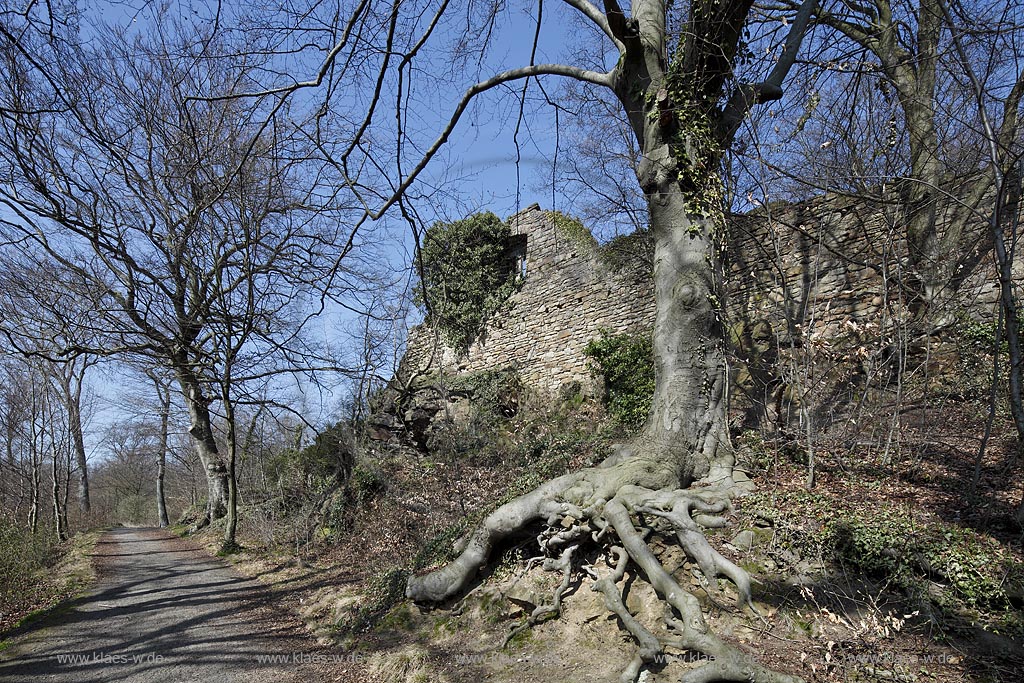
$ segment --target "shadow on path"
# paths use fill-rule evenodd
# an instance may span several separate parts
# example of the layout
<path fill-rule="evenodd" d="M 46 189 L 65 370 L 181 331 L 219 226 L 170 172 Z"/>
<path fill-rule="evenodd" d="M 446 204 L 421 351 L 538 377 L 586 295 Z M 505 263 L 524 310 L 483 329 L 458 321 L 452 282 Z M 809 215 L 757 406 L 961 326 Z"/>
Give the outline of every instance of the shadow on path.
<path fill-rule="evenodd" d="M 195 681 L 202 683 L 318 680 L 319 676 L 307 663 L 318 656 L 316 643 L 289 616 L 272 609 L 267 588 L 239 574 L 219 560 L 161 529 L 117 528 L 103 535 L 94 552 L 99 578 L 92 592 L 30 625 L 0 661 L 0 681 L 76 683 L 94 681 L 128 681 L 132 682 Z"/>

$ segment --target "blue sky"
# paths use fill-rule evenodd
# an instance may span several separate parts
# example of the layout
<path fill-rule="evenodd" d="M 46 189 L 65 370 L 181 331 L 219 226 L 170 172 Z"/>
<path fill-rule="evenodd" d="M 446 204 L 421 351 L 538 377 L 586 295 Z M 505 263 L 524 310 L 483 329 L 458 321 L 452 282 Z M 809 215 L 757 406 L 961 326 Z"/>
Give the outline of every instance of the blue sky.
<path fill-rule="evenodd" d="M 567 199 L 551 189 L 551 162 L 555 155 L 555 132 L 551 108 L 541 106 L 539 118 L 528 113 L 520 126 L 518 151 L 512 137 L 518 114 L 518 100 L 514 92 L 495 91 L 484 94 L 463 118 L 445 149 L 422 176 L 423 187 L 444 186 L 450 198 L 434 206 L 422 206 L 425 223 L 437 218 L 453 219 L 463 217 L 468 210 L 489 210 L 504 217 L 537 201 L 542 207 L 572 210 Z M 501 69 L 528 64 L 535 23 L 522 8 L 536 9 L 529 3 L 508 8 L 504 14 L 506 27 L 481 75 L 485 77 Z M 90 440 L 95 447 L 105 426 L 124 417 L 118 404 L 130 379 L 111 361 L 102 372 L 93 373 L 93 390 L 99 401 Z M 83 34 L 91 32 L 90 21 L 143 28 L 154 13 L 154 4 L 146 2 L 102 2 L 92 6 L 97 14 L 83 22 Z M 560 61 L 574 29 L 563 3 L 547 8 L 540 44 L 550 46 L 550 55 L 540 48 L 536 61 Z M 363 239 L 383 238 L 391 245 L 385 257 L 396 270 L 408 262 L 412 252 L 412 238 L 406 225 L 391 218 Z M 438 132 L 430 127 L 443 122 L 463 89 L 472 83 L 468 80 L 452 86 L 451 91 L 435 93 L 436 112 L 424 112 L 422 137 L 429 140 Z M 310 420 L 321 423 L 338 416 L 335 409 L 336 396 L 321 393 L 314 387 L 304 386 L 306 396 L 298 398 Z M 202 24 L 209 21 L 212 2 L 180 2 L 172 5 L 172 13 L 182 20 Z M 315 325 L 319 334 L 340 336 L 339 329 L 356 323 L 356 318 L 334 307 Z M 548 87 L 558 87 L 549 79 Z"/>

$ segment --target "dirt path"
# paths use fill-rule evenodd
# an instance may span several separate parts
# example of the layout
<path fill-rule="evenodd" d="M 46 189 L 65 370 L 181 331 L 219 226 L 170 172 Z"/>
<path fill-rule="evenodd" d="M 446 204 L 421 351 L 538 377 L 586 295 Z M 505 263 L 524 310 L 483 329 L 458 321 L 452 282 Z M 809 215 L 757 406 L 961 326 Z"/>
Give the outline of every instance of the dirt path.
<path fill-rule="evenodd" d="M 244 578 L 222 562 L 163 530 L 140 528 L 119 528 L 103 534 L 95 550 L 98 573 L 97 586 L 68 610 L 47 619 L 17 640 L 0 661 L 0 681 L 79 683 L 101 681 L 144 683 L 195 681 L 202 683 L 322 680 L 324 654 L 288 613 L 274 608 L 265 588 L 258 581 Z"/>

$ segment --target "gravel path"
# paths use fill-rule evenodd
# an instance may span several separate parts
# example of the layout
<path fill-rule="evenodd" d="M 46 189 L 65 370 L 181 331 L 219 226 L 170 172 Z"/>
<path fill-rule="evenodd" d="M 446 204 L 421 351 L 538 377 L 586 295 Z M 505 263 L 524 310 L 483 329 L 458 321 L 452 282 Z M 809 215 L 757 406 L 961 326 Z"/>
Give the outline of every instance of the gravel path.
<path fill-rule="evenodd" d="M 160 529 L 120 528 L 103 534 L 95 550 L 98 578 L 96 586 L 67 611 L 51 617 L 17 640 L 0 661 L 0 681 L 21 683 L 115 681 L 146 683 L 185 681 L 203 683 L 301 681 L 320 681 L 323 655 L 290 614 L 274 608 L 265 588 L 257 581 L 241 577 L 235 570 L 190 544 Z"/>

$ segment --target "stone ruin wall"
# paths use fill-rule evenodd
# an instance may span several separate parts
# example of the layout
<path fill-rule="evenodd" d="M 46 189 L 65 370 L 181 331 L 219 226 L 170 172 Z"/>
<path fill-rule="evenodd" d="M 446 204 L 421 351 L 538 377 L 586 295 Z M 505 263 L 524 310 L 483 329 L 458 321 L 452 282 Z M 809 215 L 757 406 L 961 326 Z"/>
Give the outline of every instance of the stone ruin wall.
<path fill-rule="evenodd" d="M 909 317 L 896 287 L 906 250 L 895 218 L 861 200 L 827 197 L 731 219 L 727 314 L 734 340 L 754 329 L 761 343 L 787 343 L 795 335 L 811 333 L 827 341 L 874 324 L 891 325 Z M 436 333 L 423 324 L 410 330 L 401 372 L 441 367 L 452 373 L 516 367 L 527 386 L 550 395 L 574 381 L 593 392 L 597 383 L 582 349 L 602 331 L 646 333 L 651 329 L 654 317 L 653 285 L 649 274 L 610 267 L 600 258 L 596 246 L 567 234 L 536 204 L 510 218 L 513 234 L 527 236 L 526 276 L 522 286 L 464 356 L 438 342 Z M 999 291 L 991 258 L 966 253 L 949 256 L 965 261 L 964 272 L 972 271 L 951 304 L 976 317 L 993 319 Z M 978 220 L 971 228 L 978 244 L 985 242 L 986 226 Z"/>
<path fill-rule="evenodd" d="M 577 381 L 585 388 L 594 389 L 595 381 L 582 349 L 604 329 L 614 334 L 649 331 L 654 317 L 653 283 L 647 275 L 626 270 L 614 272 L 600 260 L 593 246 L 557 227 L 549 213 L 534 205 L 512 217 L 510 223 L 513 235 L 526 235 L 526 275 L 520 290 L 513 294 L 504 309 L 490 321 L 484 334 L 462 355 L 439 342 L 436 333 L 423 324 L 410 330 L 403 365 L 406 370 L 442 367 L 448 371 L 465 372 L 516 367 L 525 385 L 541 392 L 555 393 L 563 386 Z"/>
<path fill-rule="evenodd" d="M 799 204 L 732 218 L 730 225 L 730 262 L 728 314 L 734 330 L 738 326 L 766 320 L 780 339 L 791 337 L 795 324 L 820 337 L 836 337 L 869 323 L 892 325 L 908 322 L 910 313 L 904 303 L 899 283 L 907 280 L 905 256 L 907 249 L 900 216 L 860 200 L 844 197 L 823 197 Z M 955 318 L 970 317 L 981 320 L 993 320 L 999 293 L 994 263 L 988 253 L 988 226 L 975 216 L 972 220 L 951 210 L 939 217 L 939 226 L 954 220 L 967 221 L 964 241 L 974 247 L 949 256 L 945 268 L 963 274 L 962 283 L 953 291 L 936 295 L 936 304 Z M 1018 280 L 1022 274 L 1020 261 L 1014 269 Z"/>

